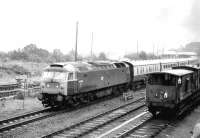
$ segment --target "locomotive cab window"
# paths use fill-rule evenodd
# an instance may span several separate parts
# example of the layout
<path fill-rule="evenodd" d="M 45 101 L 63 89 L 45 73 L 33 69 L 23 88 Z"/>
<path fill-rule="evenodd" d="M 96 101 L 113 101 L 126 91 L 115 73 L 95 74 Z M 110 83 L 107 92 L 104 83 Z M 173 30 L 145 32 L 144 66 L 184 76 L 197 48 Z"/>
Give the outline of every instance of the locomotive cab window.
<path fill-rule="evenodd" d="M 48 69 L 44 70 L 44 71 L 42 75 L 42 79 L 45 80 L 51 79 L 60 80 L 65 80 L 67 75 L 66 71 L 53 69 Z"/>

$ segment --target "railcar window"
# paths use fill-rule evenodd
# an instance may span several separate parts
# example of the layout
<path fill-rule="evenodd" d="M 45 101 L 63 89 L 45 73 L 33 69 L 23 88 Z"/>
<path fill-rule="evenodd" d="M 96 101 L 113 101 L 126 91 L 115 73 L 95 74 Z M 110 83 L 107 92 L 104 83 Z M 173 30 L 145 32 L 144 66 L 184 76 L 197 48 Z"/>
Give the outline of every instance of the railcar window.
<path fill-rule="evenodd" d="M 162 85 L 171 86 L 175 86 L 176 84 L 176 77 L 168 74 L 151 74 L 153 75 L 149 75 L 148 79 L 148 83 L 151 85 Z"/>

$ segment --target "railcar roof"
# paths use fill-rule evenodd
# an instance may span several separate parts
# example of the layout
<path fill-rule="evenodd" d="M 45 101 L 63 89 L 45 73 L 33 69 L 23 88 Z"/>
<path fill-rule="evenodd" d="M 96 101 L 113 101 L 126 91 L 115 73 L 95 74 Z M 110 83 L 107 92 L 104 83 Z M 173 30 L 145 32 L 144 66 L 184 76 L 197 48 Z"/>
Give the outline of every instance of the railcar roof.
<path fill-rule="evenodd" d="M 173 69 L 171 70 L 167 70 L 159 72 L 151 73 L 149 74 L 169 74 L 177 76 L 183 76 L 194 72 L 190 70 L 180 69 Z"/>

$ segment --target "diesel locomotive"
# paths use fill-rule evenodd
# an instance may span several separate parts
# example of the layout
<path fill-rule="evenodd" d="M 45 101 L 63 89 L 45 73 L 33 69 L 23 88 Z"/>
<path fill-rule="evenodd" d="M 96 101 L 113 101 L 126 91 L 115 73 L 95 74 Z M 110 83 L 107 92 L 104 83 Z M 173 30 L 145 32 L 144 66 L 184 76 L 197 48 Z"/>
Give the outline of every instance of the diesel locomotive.
<path fill-rule="evenodd" d="M 50 65 L 44 69 L 41 82 L 41 92 L 38 97 L 39 101 L 40 99 L 45 107 L 50 106 L 52 107 L 57 106 L 69 105 L 77 104 L 94 100 L 100 97 L 111 95 L 117 95 L 130 89 L 135 89 L 139 85 L 144 85 L 146 81 L 146 75 L 150 73 L 170 69 L 170 68 L 182 65 L 193 64 L 197 59 L 186 58 L 184 59 L 152 60 L 132 62 L 125 62 L 127 61 L 119 62 L 81 62 L 75 62 L 55 63 Z"/>
<path fill-rule="evenodd" d="M 194 101 L 199 97 L 200 97 L 200 68 L 196 66 L 176 66 L 178 67 L 174 67 L 170 70 L 158 72 L 156 72 L 148 74 L 148 76 L 146 88 L 146 103 L 149 111 L 154 115 L 158 112 L 170 114 L 174 114 L 183 112 L 185 107 L 187 107 L 190 103 Z"/>
<path fill-rule="evenodd" d="M 127 85 L 131 81 L 130 74 L 130 67 L 129 63 L 121 62 L 116 63 L 102 62 L 97 63 L 93 62 L 69 62 L 67 63 L 62 63 L 52 64 L 44 70 L 42 78 L 41 89 L 42 91 L 38 98 L 40 99 L 45 106 L 53 106 L 69 104 L 75 104 L 81 102 L 86 102 L 90 100 L 93 100 L 97 98 L 113 94 L 117 94 L 116 91 L 120 92 L 128 88 Z"/>

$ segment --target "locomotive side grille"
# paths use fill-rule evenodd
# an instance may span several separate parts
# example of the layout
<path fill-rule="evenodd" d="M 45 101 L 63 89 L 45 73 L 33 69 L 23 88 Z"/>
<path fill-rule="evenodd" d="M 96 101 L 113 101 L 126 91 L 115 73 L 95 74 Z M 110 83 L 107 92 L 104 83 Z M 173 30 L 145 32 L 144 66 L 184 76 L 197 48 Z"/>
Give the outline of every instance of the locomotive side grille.
<path fill-rule="evenodd" d="M 77 81 L 68 81 L 68 85 L 66 86 L 68 86 L 67 91 L 68 95 L 69 95 L 73 94 L 77 92 Z"/>

